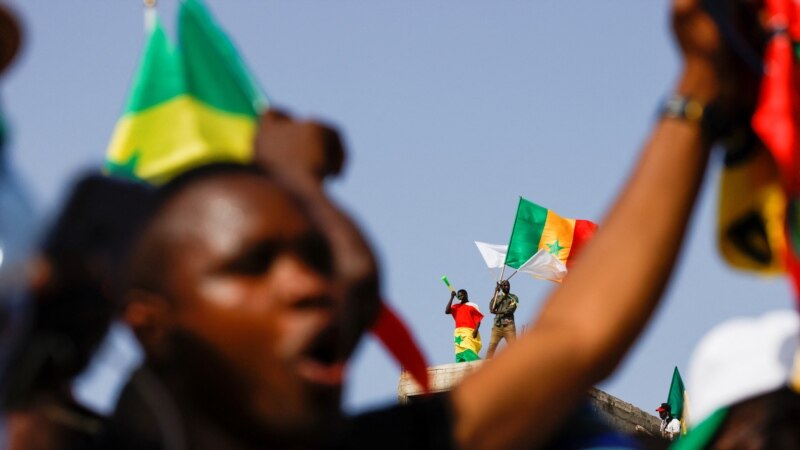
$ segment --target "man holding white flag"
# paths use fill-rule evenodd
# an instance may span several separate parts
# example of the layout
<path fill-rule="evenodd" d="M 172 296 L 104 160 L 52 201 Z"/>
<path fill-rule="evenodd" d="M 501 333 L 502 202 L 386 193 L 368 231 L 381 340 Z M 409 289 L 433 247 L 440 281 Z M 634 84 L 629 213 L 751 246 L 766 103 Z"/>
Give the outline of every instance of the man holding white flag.
<path fill-rule="evenodd" d="M 490 312 L 496 315 L 495 317 L 491 333 L 490 341 L 486 356 L 487 359 L 492 358 L 501 339 L 505 338 L 508 344 L 516 340 L 516 332 L 514 316 L 518 303 L 518 297 L 514 294 L 510 293 L 510 284 L 508 280 L 503 280 L 497 283 L 493 298 L 490 304 Z"/>

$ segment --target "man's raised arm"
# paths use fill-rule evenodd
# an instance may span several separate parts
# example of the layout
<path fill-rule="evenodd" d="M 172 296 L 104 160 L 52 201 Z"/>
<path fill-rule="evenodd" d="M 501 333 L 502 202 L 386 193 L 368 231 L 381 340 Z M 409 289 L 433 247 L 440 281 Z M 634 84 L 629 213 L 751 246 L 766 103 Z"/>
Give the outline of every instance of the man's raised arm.
<path fill-rule="evenodd" d="M 530 447 L 542 444 L 558 427 L 585 394 L 587 389 L 610 374 L 639 335 L 656 306 L 671 273 L 706 166 L 710 146 L 697 119 L 663 118 L 656 125 L 630 178 L 602 224 L 563 284 L 550 297 L 530 330 L 500 355 L 462 383 L 452 394 L 456 442 L 460 447 L 489 449 Z M 673 6 L 673 26 L 685 60 L 683 72 L 674 90 L 675 94 L 704 104 L 726 102 L 720 86 L 729 82 L 733 73 L 726 73 L 722 62 L 728 54 L 710 17 L 700 9 L 699 0 L 675 0 Z"/>

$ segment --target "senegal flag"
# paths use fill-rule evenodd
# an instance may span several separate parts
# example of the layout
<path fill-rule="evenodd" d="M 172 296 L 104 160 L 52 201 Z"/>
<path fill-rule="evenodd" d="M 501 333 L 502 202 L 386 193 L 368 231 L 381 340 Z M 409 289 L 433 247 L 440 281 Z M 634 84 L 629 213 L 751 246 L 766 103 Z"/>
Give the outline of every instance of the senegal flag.
<path fill-rule="evenodd" d="M 563 218 L 552 211 L 521 197 L 506 257 L 505 264 L 513 268 L 518 269 L 540 250 L 544 249 L 568 266 L 578 253 L 581 247 L 592 235 L 597 227 L 595 223 L 585 220 Z"/>
<path fill-rule="evenodd" d="M 474 339 L 473 336 L 474 328 L 464 327 L 457 327 L 454 332 L 455 362 L 466 362 L 480 360 L 479 353 L 482 347 L 481 339 L 479 334 Z"/>
<path fill-rule="evenodd" d="M 123 115 L 118 122 L 108 149 L 106 169 L 112 175 L 161 183 L 192 167 L 215 161 L 249 161 L 252 157 L 252 144 L 259 114 L 267 107 L 267 101 L 224 32 L 217 26 L 200 0 L 184 0 L 180 7 L 178 23 L 179 46 L 175 47 L 168 38 L 154 10 L 148 9 L 148 37 Z"/>

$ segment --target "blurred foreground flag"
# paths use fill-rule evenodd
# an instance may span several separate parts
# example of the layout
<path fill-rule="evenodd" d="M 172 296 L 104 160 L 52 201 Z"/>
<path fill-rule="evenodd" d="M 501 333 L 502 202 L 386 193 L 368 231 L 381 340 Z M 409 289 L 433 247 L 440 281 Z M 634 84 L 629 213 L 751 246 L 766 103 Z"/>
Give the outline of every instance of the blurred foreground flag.
<path fill-rule="evenodd" d="M 259 114 L 267 107 L 267 101 L 227 36 L 214 22 L 200 0 L 185 0 L 181 3 L 178 22 L 179 48 L 171 44 L 153 8 L 146 10 L 148 37 L 123 115 L 117 123 L 107 154 L 106 169 L 111 175 L 162 183 L 185 170 L 214 161 L 248 162 L 252 156 L 252 144 Z"/>
<path fill-rule="evenodd" d="M 720 180 L 718 207 L 718 238 L 719 248 L 726 261 L 732 266 L 738 269 L 753 271 L 763 275 L 785 273 L 786 241 L 784 226 L 786 206 L 786 196 L 779 180 L 776 163 L 768 151 L 759 142 L 752 142 L 739 151 L 730 151 L 726 154 Z"/>
<path fill-rule="evenodd" d="M 585 220 L 563 218 L 552 211 L 520 197 L 520 200 L 505 262 L 508 266 L 519 270 L 526 263 L 538 252 L 543 249 L 552 255 L 567 267 L 575 258 L 583 244 L 592 236 L 597 227 L 595 223 Z"/>

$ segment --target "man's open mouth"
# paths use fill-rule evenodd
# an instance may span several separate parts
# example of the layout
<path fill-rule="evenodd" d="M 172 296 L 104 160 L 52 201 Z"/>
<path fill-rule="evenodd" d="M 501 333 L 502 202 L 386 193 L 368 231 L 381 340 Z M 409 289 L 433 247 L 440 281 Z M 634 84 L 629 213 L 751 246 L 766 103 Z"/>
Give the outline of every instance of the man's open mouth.
<path fill-rule="evenodd" d="M 341 349 L 338 330 L 334 327 L 330 327 L 321 333 L 308 347 L 298 362 L 298 371 L 301 377 L 315 384 L 338 386 L 342 384 L 346 367 L 346 358 Z"/>

